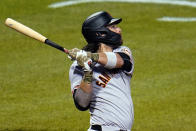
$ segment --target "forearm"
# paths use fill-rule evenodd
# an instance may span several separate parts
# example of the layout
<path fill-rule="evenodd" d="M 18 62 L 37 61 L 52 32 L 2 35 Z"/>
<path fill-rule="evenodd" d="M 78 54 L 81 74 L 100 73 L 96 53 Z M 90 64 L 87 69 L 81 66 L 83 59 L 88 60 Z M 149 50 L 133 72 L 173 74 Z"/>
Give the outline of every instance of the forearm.
<path fill-rule="evenodd" d="M 88 94 L 92 93 L 92 87 L 90 83 L 84 82 L 83 79 L 79 87 L 82 91 L 83 89 L 83 92 L 88 93 L 90 93 Z"/>
<path fill-rule="evenodd" d="M 78 106 L 76 106 L 80 111 L 82 107 L 82 109 L 86 109 L 89 106 L 92 94 L 92 88 L 91 84 L 92 80 L 92 72 L 90 71 L 86 71 L 88 72 L 84 72 L 84 74 L 83 78 L 81 82 L 74 94 L 74 100 L 76 104 L 76 105 L 80 105 Z M 81 108 L 79 108 L 80 106 Z"/>
<path fill-rule="evenodd" d="M 80 110 L 88 109 L 86 108 L 89 106 L 92 94 L 92 91 L 91 93 L 87 93 L 84 91 L 82 90 L 84 89 L 79 88 L 74 91 L 74 95 L 73 98 L 74 96 L 74 101 L 76 105 L 76 107 Z"/>
<path fill-rule="evenodd" d="M 105 66 L 108 62 L 108 59 L 106 54 L 104 53 L 93 53 L 92 56 L 93 57 L 97 58 L 95 60 L 95 61 Z M 124 62 L 120 55 L 118 53 L 114 53 L 116 56 L 116 64 L 114 68 L 121 68 L 123 66 Z"/>
<path fill-rule="evenodd" d="M 121 68 L 123 66 L 124 62 L 122 58 L 118 53 L 110 52 L 106 52 L 94 53 L 86 52 L 82 50 L 76 49 L 71 49 L 73 50 L 69 50 L 69 57 L 70 55 L 72 59 L 76 59 L 78 62 L 78 64 L 84 67 L 84 61 L 88 62 L 87 61 L 88 59 L 86 58 L 90 58 L 93 61 L 97 62 L 103 65 L 107 68 L 110 69 L 117 68 Z"/>
<path fill-rule="evenodd" d="M 77 108 L 82 111 L 86 110 L 90 103 L 91 98 L 92 94 L 92 90 L 91 85 L 84 82 L 83 81 L 74 92 L 74 96 L 72 97 L 74 97 L 74 101 Z"/>

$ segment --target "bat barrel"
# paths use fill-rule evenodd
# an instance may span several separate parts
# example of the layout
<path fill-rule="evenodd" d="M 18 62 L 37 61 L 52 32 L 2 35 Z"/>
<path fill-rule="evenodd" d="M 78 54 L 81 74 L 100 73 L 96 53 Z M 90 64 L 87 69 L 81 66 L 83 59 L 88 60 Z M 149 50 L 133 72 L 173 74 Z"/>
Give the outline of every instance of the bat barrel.
<path fill-rule="evenodd" d="M 25 35 L 40 41 L 43 42 L 47 39 L 47 38 L 39 33 L 28 27 L 22 24 L 21 23 L 10 18 L 7 18 L 5 22 L 6 25 L 11 28 L 14 29 L 19 32 Z"/>
<path fill-rule="evenodd" d="M 12 28 L 21 33 L 25 35 L 35 39 L 42 42 L 55 48 L 61 51 L 66 53 L 67 54 L 68 54 L 68 50 L 57 44 L 49 40 L 44 36 L 32 29 L 22 24 L 21 23 L 10 18 L 7 18 L 5 22 L 5 23 L 8 27 Z"/>

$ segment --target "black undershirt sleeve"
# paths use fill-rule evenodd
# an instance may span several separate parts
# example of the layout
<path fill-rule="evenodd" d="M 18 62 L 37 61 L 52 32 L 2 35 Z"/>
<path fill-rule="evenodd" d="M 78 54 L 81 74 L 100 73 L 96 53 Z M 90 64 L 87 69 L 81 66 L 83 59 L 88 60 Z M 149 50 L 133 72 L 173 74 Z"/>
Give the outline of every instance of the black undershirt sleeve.
<path fill-rule="evenodd" d="M 132 63 L 130 61 L 130 57 L 126 54 L 121 52 L 117 52 L 121 57 L 123 59 L 124 63 L 122 67 L 120 68 L 128 72 L 131 71 L 132 67 Z"/>

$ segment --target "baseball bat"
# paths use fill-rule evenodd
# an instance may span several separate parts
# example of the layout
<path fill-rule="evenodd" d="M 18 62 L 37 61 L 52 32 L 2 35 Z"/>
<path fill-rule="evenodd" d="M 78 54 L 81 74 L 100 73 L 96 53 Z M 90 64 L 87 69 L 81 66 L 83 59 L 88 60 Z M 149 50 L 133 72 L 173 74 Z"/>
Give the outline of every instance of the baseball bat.
<path fill-rule="evenodd" d="M 55 48 L 61 51 L 66 53 L 67 54 L 69 53 L 67 49 L 62 47 L 63 46 L 61 46 L 50 40 L 44 36 L 32 29 L 22 24 L 21 23 L 10 18 L 7 18 L 5 22 L 6 25 L 11 28 L 14 29 L 19 32 L 25 35 L 35 39 L 39 41 Z"/>

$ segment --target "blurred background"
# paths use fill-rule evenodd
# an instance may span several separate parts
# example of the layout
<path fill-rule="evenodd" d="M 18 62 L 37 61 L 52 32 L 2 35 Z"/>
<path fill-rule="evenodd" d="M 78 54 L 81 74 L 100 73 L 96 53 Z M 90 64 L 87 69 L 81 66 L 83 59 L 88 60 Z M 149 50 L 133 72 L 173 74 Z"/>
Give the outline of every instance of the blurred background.
<path fill-rule="evenodd" d="M 46 130 L 51 131 L 55 130 L 72 131 L 86 131 L 89 126 L 89 111 L 81 112 L 76 109 L 73 102 L 69 79 L 69 68 L 72 62 L 61 52 L 44 44 L 20 34 L 4 25 L 5 19 L 9 17 L 14 19 L 26 25 L 39 32 L 51 40 L 69 49 L 76 48 L 82 48 L 86 43 L 81 33 L 81 26 L 86 17 L 95 12 L 103 10 L 109 12 L 114 17 L 119 17 L 123 19 L 123 23 L 119 24 L 122 30 L 124 45 L 129 47 L 132 51 L 135 62 L 135 71 L 131 83 L 132 96 L 134 104 L 135 115 L 135 119 L 132 131 L 196 131 L 196 79 L 196 21 L 194 20 L 196 16 L 196 0 L 176 1 L 169 0 L 159 1 L 150 1 L 148 0 L 141 2 L 130 0 L 132 3 L 124 2 L 99 2 L 77 3 L 65 6 L 64 2 L 55 7 L 54 3 L 63 1 L 53 0 L 1 0 L 0 3 L 0 131 L 8 130 L 23 131 Z M 73 2 L 82 2 L 75 0 Z"/>

